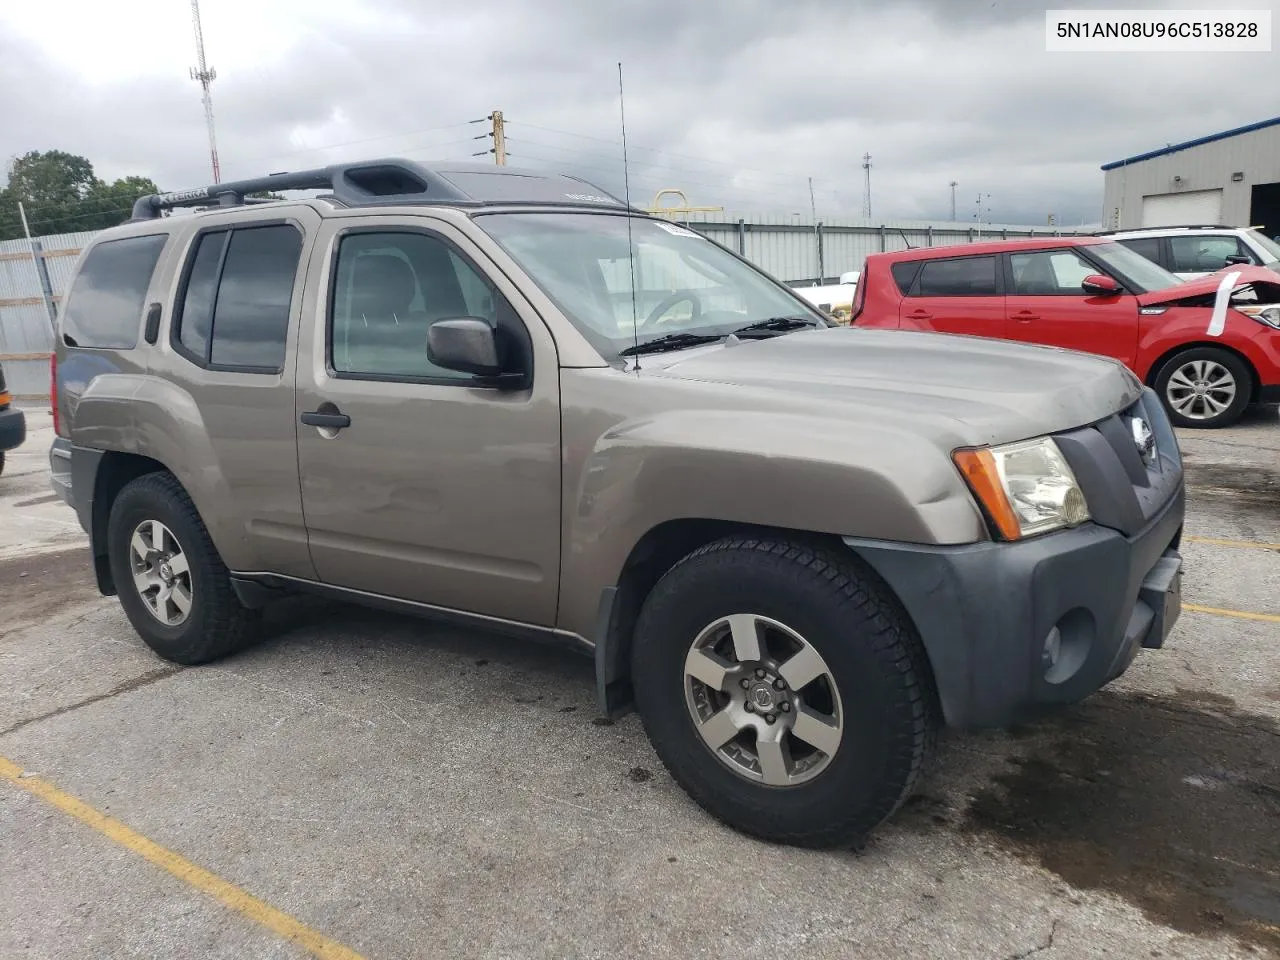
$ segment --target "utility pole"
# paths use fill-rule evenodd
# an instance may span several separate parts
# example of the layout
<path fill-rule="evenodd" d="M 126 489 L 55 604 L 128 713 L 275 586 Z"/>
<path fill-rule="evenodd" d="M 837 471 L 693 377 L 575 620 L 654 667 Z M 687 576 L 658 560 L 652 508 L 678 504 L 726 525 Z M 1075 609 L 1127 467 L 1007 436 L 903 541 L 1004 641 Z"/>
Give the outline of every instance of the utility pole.
<path fill-rule="evenodd" d="M 949 185 L 951 190 L 951 222 L 956 222 L 957 218 L 956 199 L 956 188 L 959 182 L 952 180 Z"/>
<path fill-rule="evenodd" d="M 868 152 L 863 155 L 864 185 L 864 216 L 868 219 L 872 218 L 871 186 L 871 154 Z"/>
<path fill-rule="evenodd" d="M 816 225 L 816 205 L 814 197 L 813 182 L 812 177 L 808 177 L 808 186 L 811 205 L 811 212 L 812 218 Z"/>
<path fill-rule="evenodd" d="M 211 83 L 216 77 L 216 71 L 207 65 L 203 41 L 198 0 L 191 0 L 192 12 L 198 59 L 198 66 L 190 70 L 191 78 L 200 82 L 203 92 L 203 103 L 207 127 L 213 179 L 214 183 L 220 183 L 220 167 L 216 145 L 215 128 L 211 94 Z"/>
<path fill-rule="evenodd" d="M 983 200 L 990 201 L 990 194 L 985 194 L 979 193 L 975 199 L 976 210 L 974 216 L 977 223 L 978 231 L 978 236 L 981 236 L 981 229 L 983 221 Z M 989 213 L 989 203 L 988 205 L 987 213 Z"/>
<path fill-rule="evenodd" d="M 489 117 L 492 123 L 492 135 L 494 143 L 494 152 L 496 165 L 501 166 L 506 165 L 506 155 L 503 113 L 495 109 Z"/>

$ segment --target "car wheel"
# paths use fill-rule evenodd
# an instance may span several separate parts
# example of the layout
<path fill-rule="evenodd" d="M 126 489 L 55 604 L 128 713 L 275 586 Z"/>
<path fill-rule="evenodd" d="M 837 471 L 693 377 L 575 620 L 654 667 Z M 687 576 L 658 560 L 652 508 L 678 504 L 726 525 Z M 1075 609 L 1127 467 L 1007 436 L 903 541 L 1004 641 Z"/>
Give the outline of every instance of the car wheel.
<path fill-rule="evenodd" d="M 1174 356 L 1161 368 L 1154 385 L 1175 426 L 1218 429 L 1237 421 L 1249 405 L 1253 382 L 1249 367 L 1235 355 L 1227 351 L 1211 347 L 1198 347 L 1186 350 Z"/>
<path fill-rule="evenodd" d="M 176 663 L 194 665 L 217 659 L 245 646 L 253 639 L 259 611 L 243 608 L 232 589 L 229 575 L 186 491 L 171 473 L 152 473 L 133 480 L 122 489 L 111 507 L 107 533 L 108 560 L 122 607 L 136 631 L 159 656 Z"/>
<path fill-rule="evenodd" d="M 726 538 L 691 553 L 660 580 L 642 606 L 633 645 L 632 678 L 638 710 L 655 751 L 675 780 L 709 813 L 732 827 L 765 840 L 814 847 L 850 846 L 859 842 L 898 808 L 911 792 L 936 738 L 936 698 L 927 661 L 912 626 L 884 585 L 855 558 L 783 540 Z"/>

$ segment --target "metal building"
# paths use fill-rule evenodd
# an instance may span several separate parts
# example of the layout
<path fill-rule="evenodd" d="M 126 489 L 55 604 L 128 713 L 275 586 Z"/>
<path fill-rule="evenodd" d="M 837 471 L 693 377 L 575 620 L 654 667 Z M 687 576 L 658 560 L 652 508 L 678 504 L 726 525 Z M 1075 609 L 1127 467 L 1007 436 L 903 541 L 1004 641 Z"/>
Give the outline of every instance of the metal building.
<path fill-rule="evenodd" d="M 1268 236 L 1280 235 L 1280 116 L 1177 144 L 1102 165 L 1105 174 L 1103 220 L 1109 228 L 1128 229 L 1139 227 L 1208 224 L 1263 227 Z"/>

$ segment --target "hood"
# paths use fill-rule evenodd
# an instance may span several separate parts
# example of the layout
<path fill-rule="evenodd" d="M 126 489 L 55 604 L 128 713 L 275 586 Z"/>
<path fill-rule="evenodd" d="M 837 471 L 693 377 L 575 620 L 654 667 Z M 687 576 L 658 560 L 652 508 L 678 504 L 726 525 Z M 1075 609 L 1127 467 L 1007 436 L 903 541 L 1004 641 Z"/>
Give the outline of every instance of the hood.
<path fill-rule="evenodd" d="M 1249 265 L 1228 266 L 1229 267 L 1166 289 L 1138 295 L 1136 299 L 1141 306 L 1185 305 L 1190 306 L 1213 306 L 1220 284 L 1228 274 L 1238 273 L 1239 277 L 1232 288 L 1233 292 L 1249 285 L 1258 285 L 1259 302 L 1280 302 L 1280 276 L 1267 268 Z"/>
<path fill-rule="evenodd" d="M 740 396 L 742 410 L 793 412 L 797 406 L 829 416 L 860 419 L 934 436 L 938 441 L 958 445 L 1007 442 L 1070 429 L 1100 420 L 1132 404 L 1142 392 L 1141 383 L 1117 361 L 1084 353 L 982 338 L 921 332 L 837 327 L 796 333 L 755 341 L 729 341 L 707 347 L 643 357 L 642 376 L 734 385 L 752 390 Z"/>

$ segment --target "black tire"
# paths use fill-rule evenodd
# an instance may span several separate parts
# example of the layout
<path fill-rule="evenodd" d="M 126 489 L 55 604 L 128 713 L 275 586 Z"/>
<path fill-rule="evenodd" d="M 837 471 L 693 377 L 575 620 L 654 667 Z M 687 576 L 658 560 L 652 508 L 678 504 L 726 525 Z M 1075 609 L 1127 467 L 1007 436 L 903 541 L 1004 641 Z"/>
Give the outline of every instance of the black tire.
<path fill-rule="evenodd" d="M 688 555 L 660 580 L 642 606 L 633 646 L 632 675 L 637 707 L 653 747 L 673 777 L 704 810 L 731 827 L 764 840 L 810 847 L 854 847 L 892 814 L 911 793 L 935 743 L 938 713 L 930 668 L 914 629 L 887 587 L 855 557 L 780 539 L 730 539 L 712 543 Z M 685 658 L 696 636 L 717 619 L 732 614 L 755 614 L 783 623 L 807 640 L 826 662 L 839 690 L 845 727 L 842 740 L 824 769 L 806 783 L 777 787 L 748 779 L 732 769 L 701 739 L 686 701 Z"/>
<path fill-rule="evenodd" d="M 201 664 L 226 656 L 253 642 L 260 612 L 242 607 L 231 586 L 229 575 L 186 491 L 172 474 L 160 471 L 137 478 L 123 488 L 112 505 L 108 523 L 107 544 L 109 564 L 120 602 L 133 627 L 152 650 L 166 660 L 185 665 Z M 164 524 L 176 539 L 188 561 L 191 605 L 185 621 L 176 627 L 163 623 L 153 614 L 134 582 L 130 558 L 130 541 L 139 524 L 149 520 Z"/>
<path fill-rule="evenodd" d="M 1154 380 L 1153 386 L 1175 426 L 1187 428 L 1214 429 L 1228 426 L 1238 421 L 1250 404 L 1254 385 L 1254 375 L 1248 364 L 1230 351 L 1213 347 L 1193 347 L 1176 354 L 1163 364 Z M 1235 394 L 1229 405 L 1219 413 L 1207 416 L 1187 416 L 1177 410 L 1170 398 L 1170 380 L 1177 371 L 1197 362 L 1206 362 L 1219 365 L 1230 373 L 1234 380 Z M 1207 409 L 1203 401 L 1195 401 L 1192 409 L 1198 412 Z"/>
<path fill-rule="evenodd" d="M 5 451 L 0 450 L 0 474 L 3 474 L 4 469 L 6 460 L 5 455 Z"/>

